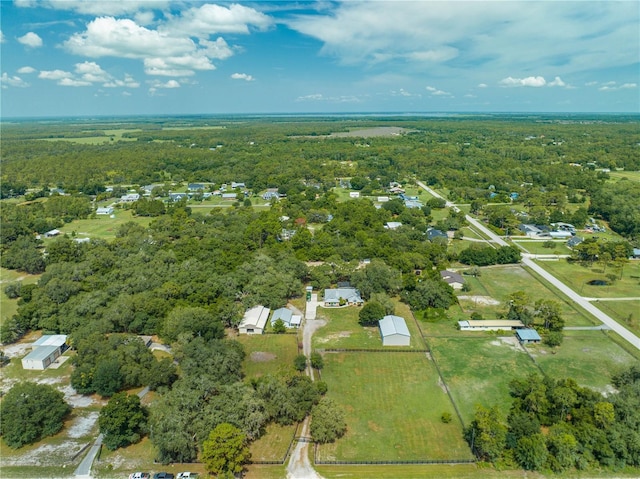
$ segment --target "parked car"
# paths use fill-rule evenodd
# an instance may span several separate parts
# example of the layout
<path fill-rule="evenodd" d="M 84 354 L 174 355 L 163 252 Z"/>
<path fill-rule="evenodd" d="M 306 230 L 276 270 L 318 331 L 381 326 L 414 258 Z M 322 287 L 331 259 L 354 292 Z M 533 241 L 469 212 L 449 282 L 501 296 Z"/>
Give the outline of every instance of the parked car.
<path fill-rule="evenodd" d="M 174 475 L 172 473 L 164 472 L 159 472 L 155 474 L 154 473 L 153 479 L 174 479 Z"/>
<path fill-rule="evenodd" d="M 187 472 L 181 472 L 177 474 L 177 479 L 188 479 L 193 478 L 197 475 L 195 473 Z"/>
<path fill-rule="evenodd" d="M 136 472 L 129 475 L 129 479 L 148 479 L 150 478 L 150 474 L 149 473 L 141 472 Z"/>

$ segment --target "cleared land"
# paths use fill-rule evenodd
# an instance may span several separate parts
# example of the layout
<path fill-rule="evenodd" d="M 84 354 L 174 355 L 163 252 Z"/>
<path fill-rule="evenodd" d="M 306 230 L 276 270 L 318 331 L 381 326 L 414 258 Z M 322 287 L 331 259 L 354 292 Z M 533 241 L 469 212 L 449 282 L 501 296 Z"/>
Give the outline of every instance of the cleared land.
<path fill-rule="evenodd" d="M 462 438 L 461 425 L 454 419 L 450 424 L 443 424 L 440 419 L 443 412 L 447 412 L 455 416 L 453 406 L 443 389 L 438 383 L 438 375 L 432 362 L 423 353 L 342 353 L 326 354 L 322 378 L 329 386 L 328 395 L 345 409 L 348 430 L 344 437 L 332 444 L 320 446 L 318 450 L 320 460 L 352 460 L 356 461 L 379 460 L 462 459 L 471 458 L 470 450 Z"/>
<path fill-rule="evenodd" d="M 292 441 L 296 429 L 296 425 L 282 426 L 275 424 L 270 424 L 266 429 L 265 434 L 259 439 L 250 444 L 250 448 L 252 461 L 279 461 L 283 459 Z"/>
<path fill-rule="evenodd" d="M 592 302 L 595 306 L 613 318 L 636 334 L 640 334 L 640 300 L 634 301 L 608 301 Z"/>
<path fill-rule="evenodd" d="M 20 282 L 23 284 L 33 284 L 37 282 L 40 276 L 41 275 L 30 275 L 26 273 L 13 270 L 9 270 L 4 268 L 0 268 L 0 328 L 5 320 L 9 319 L 17 312 L 19 299 L 11 299 L 5 294 L 4 290 L 7 285 L 14 282 Z"/>
<path fill-rule="evenodd" d="M 378 326 L 363 327 L 358 324 L 358 315 L 361 309 L 357 307 L 350 306 L 341 308 L 327 308 L 319 307 L 317 311 L 318 317 L 327 319 L 327 324 L 318 330 L 313 336 L 313 347 L 317 349 L 340 348 L 363 349 L 378 349 L 383 347 Z M 407 305 L 397 302 L 395 314 L 404 318 L 411 335 L 411 340 L 409 348 L 425 348 L 424 344 L 421 339 L 417 328 Z M 392 347 L 386 346 L 385 349 L 407 349 L 407 347 Z"/>
<path fill-rule="evenodd" d="M 113 239 L 119 227 L 128 222 L 132 221 L 144 227 L 148 226 L 153 218 L 133 216 L 131 210 L 124 210 L 116 209 L 114 212 L 114 219 L 107 215 L 102 215 L 87 219 L 79 220 L 75 220 L 59 228 L 62 233 L 71 235 L 75 232 L 77 238 L 89 237 L 90 238 Z"/>
<path fill-rule="evenodd" d="M 520 247 L 524 252 L 543 255 L 555 254 L 564 255 L 571 254 L 571 249 L 566 246 L 566 241 L 553 241 L 555 247 L 551 248 L 543 247 L 544 241 L 521 240 L 514 238 L 512 238 L 513 243 Z"/>
<path fill-rule="evenodd" d="M 280 374 L 287 374 L 295 372 L 293 365 L 294 358 L 298 354 L 297 343 L 297 335 L 289 334 L 278 335 L 274 334 L 267 335 L 240 335 L 236 338 L 244 347 L 246 355 L 243 365 L 243 369 L 247 379 L 254 378 L 269 374 L 279 375 Z"/>
<path fill-rule="evenodd" d="M 508 384 L 512 379 L 525 377 L 530 373 L 539 371 L 527 354 L 518 344 L 514 336 L 501 337 L 479 332 L 477 338 L 430 338 L 432 353 L 438 364 L 445 380 L 466 424 L 470 423 L 473 417 L 475 405 L 480 404 L 487 407 L 497 405 L 506 417 L 511 401 L 508 391 Z"/>

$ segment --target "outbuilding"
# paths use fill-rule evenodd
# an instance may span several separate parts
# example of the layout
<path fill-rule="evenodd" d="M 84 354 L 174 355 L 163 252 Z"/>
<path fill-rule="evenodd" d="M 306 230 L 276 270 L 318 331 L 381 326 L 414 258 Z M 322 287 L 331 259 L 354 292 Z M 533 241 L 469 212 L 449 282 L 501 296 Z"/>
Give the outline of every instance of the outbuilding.
<path fill-rule="evenodd" d="M 516 332 L 516 336 L 521 344 L 538 343 L 542 342 L 541 341 L 541 337 L 535 329 L 517 329 Z"/>
<path fill-rule="evenodd" d="M 239 334 L 263 334 L 270 311 L 270 309 L 260 305 L 258 305 L 246 311 L 243 318 L 238 327 L 239 330 Z"/>
<path fill-rule="evenodd" d="M 392 315 L 388 315 L 379 321 L 379 328 L 383 346 L 410 346 L 410 333 L 403 317 Z"/>
<path fill-rule="evenodd" d="M 24 369 L 35 370 L 44 370 L 58 358 L 66 349 L 66 335 L 44 335 L 33 344 L 33 350 L 22 359 L 22 365 Z"/>
<path fill-rule="evenodd" d="M 464 320 L 458 322 L 459 329 L 462 331 L 491 331 L 510 330 L 524 328 L 524 324 L 519 320 Z"/>

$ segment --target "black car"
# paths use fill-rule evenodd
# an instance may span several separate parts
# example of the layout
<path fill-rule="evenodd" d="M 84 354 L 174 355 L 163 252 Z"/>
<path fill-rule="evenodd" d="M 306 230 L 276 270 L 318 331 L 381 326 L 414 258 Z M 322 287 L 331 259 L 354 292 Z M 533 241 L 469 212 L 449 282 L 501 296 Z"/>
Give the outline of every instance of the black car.
<path fill-rule="evenodd" d="M 174 479 L 174 475 L 172 473 L 164 472 L 159 472 L 155 474 L 154 473 L 153 479 Z"/>

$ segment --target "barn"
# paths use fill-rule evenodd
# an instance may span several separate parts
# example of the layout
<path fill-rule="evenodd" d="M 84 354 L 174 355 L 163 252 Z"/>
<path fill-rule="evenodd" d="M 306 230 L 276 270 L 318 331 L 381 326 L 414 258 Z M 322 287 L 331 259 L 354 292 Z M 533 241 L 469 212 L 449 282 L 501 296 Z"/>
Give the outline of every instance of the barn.
<path fill-rule="evenodd" d="M 379 327 L 383 346 L 410 346 L 410 333 L 403 317 L 388 315 L 379 321 Z"/>
<path fill-rule="evenodd" d="M 66 348 L 67 335 L 44 335 L 33 344 L 33 350 L 22 359 L 22 365 L 24 369 L 35 370 L 44 370 L 50 365 L 63 353 Z"/>

